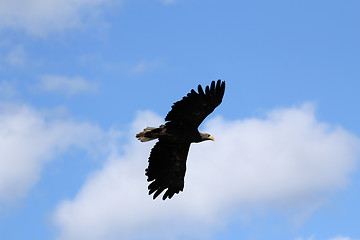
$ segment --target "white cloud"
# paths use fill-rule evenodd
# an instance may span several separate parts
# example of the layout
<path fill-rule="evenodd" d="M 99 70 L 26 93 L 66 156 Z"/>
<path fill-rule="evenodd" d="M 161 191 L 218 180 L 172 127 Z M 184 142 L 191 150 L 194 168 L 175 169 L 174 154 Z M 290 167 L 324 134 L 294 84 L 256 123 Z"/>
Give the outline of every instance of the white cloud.
<path fill-rule="evenodd" d="M 31 0 L 0 0 L 0 30 L 5 29 L 19 29 L 24 30 L 31 34 L 39 35 L 43 35 L 49 32 L 59 31 L 70 28 L 78 27 L 82 25 L 84 21 L 90 17 L 98 15 L 104 5 L 113 1 L 111 0 Z"/>
<path fill-rule="evenodd" d="M 87 81 L 84 78 L 80 77 L 68 77 L 52 75 L 45 75 L 41 77 L 40 76 L 40 81 L 37 87 L 42 90 L 44 91 L 55 92 L 59 92 L 64 93 L 68 95 L 71 95 L 82 92 L 93 92 L 97 90 L 98 86 L 96 83 Z"/>
<path fill-rule="evenodd" d="M 63 152 L 71 146 L 75 146 L 83 148 L 90 148 L 92 144 L 102 141 L 103 132 L 97 127 L 88 123 L 81 123 L 48 117 L 36 110 L 24 105 L 5 104 L 1 102 L 0 107 L 0 171 L 0 200 L 10 202 L 23 197 L 39 178 L 42 168 L 45 162 L 51 159 L 57 154 Z"/>
<path fill-rule="evenodd" d="M 135 141 L 134 133 L 149 125 L 159 125 L 161 118 L 148 112 L 139 115 L 135 121 L 130 141 L 123 155 L 112 155 L 105 166 L 91 176 L 73 200 L 64 200 L 58 207 L 54 215 L 54 220 L 60 229 L 59 240 L 86 239 L 92 240 L 103 239 L 170 239 L 191 234 L 211 233 L 217 227 L 226 224 L 225 217 L 242 209 L 253 209 L 269 207 L 305 209 L 313 203 L 318 204 L 318 200 L 326 197 L 330 193 L 347 185 L 349 174 L 353 169 L 359 154 L 360 143 L 358 138 L 341 128 L 320 122 L 315 117 L 312 105 L 306 104 L 299 108 L 278 109 L 270 112 L 262 119 L 255 118 L 235 121 L 227 121 L 219 117 L 208 121 L 203 132 L 211 132 L 215 138 L 215 143 L 207 142 L 191 145 L 188 161 L 188 166 L 184 191 L 170 200 L 164 201 L 158 199 L 154 201 L 147 194 L 147 183 L 144 174 L 150 149 L 155 142 L 143 143 Z"/>

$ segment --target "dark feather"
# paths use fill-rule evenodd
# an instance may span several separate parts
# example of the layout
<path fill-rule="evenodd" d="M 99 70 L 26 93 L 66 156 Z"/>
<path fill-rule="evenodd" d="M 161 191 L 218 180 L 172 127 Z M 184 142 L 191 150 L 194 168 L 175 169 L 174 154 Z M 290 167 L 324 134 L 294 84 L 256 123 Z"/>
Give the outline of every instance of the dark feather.
<path fill-rule="evenodd" d="M 205 86 L 205 94 L 200 84 L 198 87 L 198 93 L 192 89 L 190 93 L 181 100 L 174 103 L 171 109 L 164 120 L 169 122 L 165 124 L 168 126 L 187 128 L 192 127 L 197 129 L 202 122 L 222 101 L 225 89 L 225 82 L 221 82 L 221 80 L 218 80 L 215 85 L 215 81 L 212 81 L 211 86 Z"/>
<path fill-rule="evenodd" d="M 149 165 L 146 171 L 146 176 L 148 177 L 147 181 L 153 181 L 148 187 L 150 196 L 154 192 L 154 199 L 166 189 L 167 189 L 162 199 L 170 198 L 176 193 L 178 193 L 183 190 L 184 186 L 184 179 L 186 168 L 186 161 L 190 145 L 190 141 L 189 143 L 178 142 L 165 139 L 160 139 L 155 145 L 151 151 L 149 159 Z"/>

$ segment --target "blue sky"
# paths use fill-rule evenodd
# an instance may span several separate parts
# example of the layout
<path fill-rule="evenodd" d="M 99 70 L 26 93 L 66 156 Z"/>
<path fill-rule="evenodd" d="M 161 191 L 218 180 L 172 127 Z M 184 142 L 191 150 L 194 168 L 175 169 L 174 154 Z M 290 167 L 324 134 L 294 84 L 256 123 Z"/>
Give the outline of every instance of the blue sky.
<path fill-rule="evenodd" d="M 45 2 L 40 0 L 0 0 L 0 201 L 0 239 L 52 239 L 56 240 L 93 239 L 146 239 L 355 240 L 360 239 L 359 221 L 360 181 L 359 165 L 360 155 L 360 116 L 357 111 L 360 100 L 358 92 L 360 80 L 360 3 L 356 1 L 302 1 L 124 0 L 53 0 Z M 161 124 L 172 103 L 180 99 L 199 84 L 204 86 L 217 79 L 225 80 L 227 85 L 223 102 L 200 128 L 215 136 L 215 142 L 192 145 L 190 152 L 184 192 L 165 202 L 147 197 L 147 183 L 144 174 L 149 152 L 154 143 L 137 143 L 134 135 L 144 127 Z"/>

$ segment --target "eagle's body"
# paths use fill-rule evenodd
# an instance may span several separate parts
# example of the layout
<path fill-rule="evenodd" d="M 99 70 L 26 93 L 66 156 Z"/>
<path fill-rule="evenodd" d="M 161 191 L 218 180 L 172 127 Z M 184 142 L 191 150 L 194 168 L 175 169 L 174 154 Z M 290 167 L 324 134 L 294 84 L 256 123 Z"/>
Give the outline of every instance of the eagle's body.
<path fill-rule="evenodd" d="M 198 87 L 198 93 L 193 90 L 189 93 L 181 100 L 173 104 L 171 111 L 167 115 L 165 119 L 166 123 L 157 128 L 151 127 L 146 128 L 136 136 L 141 142 L 157 139 L 159 140 L 152 149 L 149 159 L 149 165 L 146 171 L 147 181 L 151 182 L 148 187 L 150 196 L 154 192 L 154 199 L 162 192 L 167 189 L 162 199 L 170 198 L 175 194 L 183 190 L 184 186 L 184 180 L 186 168 L 186 161 L 189 149 L 191 143 L 201 142 L 207 140 L 215 140 L 210 134 L 198 132 L 198 127 L 205 118 L 221 103 L 224 93 L 225 87 L 225 83 L 218 80 L 216 84 L 214 80 L 210 87 L 206 85 L 205 93 L 200 85 Z"/>

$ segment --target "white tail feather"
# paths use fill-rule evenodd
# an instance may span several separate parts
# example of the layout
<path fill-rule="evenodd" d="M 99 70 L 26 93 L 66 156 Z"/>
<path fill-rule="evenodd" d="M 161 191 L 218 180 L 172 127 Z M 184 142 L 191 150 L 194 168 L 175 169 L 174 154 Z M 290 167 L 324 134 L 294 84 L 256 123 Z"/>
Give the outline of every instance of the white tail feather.
<path fill-rule="evenodd" d="M 145 136 L 146 133 L 150 132 L 155 129 L 157 128 L 155 127 L 146 127 L 143 131 L 137 134 L 136 136 L 141 142 L 145 142 L 150 141 L 156 139 L 156 137 L 152 138 L 152 137 Z"/>
<path fill-rule="evenodd" d="M 156 138 L 141 137 L 140 137 L 137 138 L 142 142 L 145 142 L 150 141 L 156 139 Z"/>

